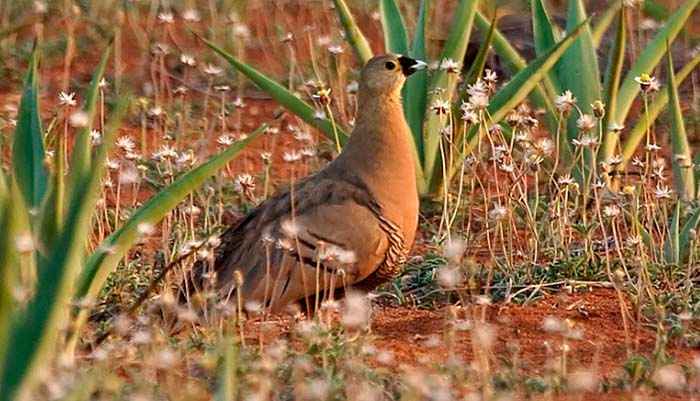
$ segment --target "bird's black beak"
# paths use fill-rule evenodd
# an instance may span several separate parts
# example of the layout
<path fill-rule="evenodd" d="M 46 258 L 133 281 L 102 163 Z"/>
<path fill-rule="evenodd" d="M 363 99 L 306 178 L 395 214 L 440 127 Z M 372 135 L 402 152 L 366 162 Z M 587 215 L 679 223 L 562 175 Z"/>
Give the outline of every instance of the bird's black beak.
<path fill-rule="evenodd" d="M 407 77 L 419 70 L 425 69 L 428 65 L 424 62 L 419 60 L 415 60 L 411 58 L 403 56 L 399 56 L 398 59 L 399 63 L 401 66 L 403 74 Z"/>

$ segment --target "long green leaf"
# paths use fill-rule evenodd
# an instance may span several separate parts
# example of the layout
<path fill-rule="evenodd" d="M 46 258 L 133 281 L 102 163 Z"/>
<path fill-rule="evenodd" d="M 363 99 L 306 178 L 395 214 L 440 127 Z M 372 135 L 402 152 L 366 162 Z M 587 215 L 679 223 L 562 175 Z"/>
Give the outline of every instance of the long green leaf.
<path fill-rule="evenodd" d="M 640 90 L 639 85 L 634 78 L 644 73 L 650 73 L 662 58 L 666 48 L 666 43 L 672 43 L 699 2 L 700 0 L 686 0 L 668 20 L 665 25 L 641 53 L 628 72 L 623 81 L 618 97 L 617 111 L 610 121 L 619 124 L 624 123 L 634 100 Z"/>
<path fill-rule="evenodd" d="M 685 128 L 680 102 L 678 94 L 671 52 L 668 50 L 667 75 L 667 88 L 670 104 L 670 108 L 672 119 L 672 130 L 670 135 L 673 154 L 672 160 L 676 189 L 681 199 L 688 201 L 695 198 L 695 189 L 694 174 L 692 166 L 692 157 L 689 143 Z"/>
<path fill-rule="evenodd" d="M 205 44 L 229 62 L 231 66 L 246 76 L 261 89 L 271 96 L 277 102 L 299 117 L 308 124 L 318 129 L 334 142 L 335 136 L 333 124 L 327 118 L 317 118 L 315 109 L 307 103 L 296 96 L 286 88 L 247 64 L 240 61 L 230 54 L 213 43 L 204 38 L 200 38 Z M 336 126 L 339 141 L 343 145 L 347 140 L 347 135 L 341 128 Z"/>
<path fill-rule="evenodd" d="M 102 287 L 109 273 L 113 271 L 124 254 L 132 247 L 139 237 L 139 228 L 144 224 L 155 225 L 193 191 L 200 186 L 217 171 L 225 166 L 243 150 L 246 146 L 263 132 L 267 126 L 263 125 L 245 139 L 234 143 L 221 153 L 211 158 L 205 163 L 188 172 L 158 193 L 132 214 L 122 227 L 105 239 L 95 252 L 90 256 L 79 279 L 76 294 L 76 298 L 89 297 L 94 297 Z"/>
<path fill-rule="evenodd" d="M 594 45 L 597 50 L 599 48 L 605 33 L 612 23 L 617 12 L 621 7 L 621 1 L 616 0 L 611 2 L 593 26 L 592 31 L 592 36 Z"/>
<path fill-rule="evenodd" d="M 527 67 L 518 72 L 506 85 L 497 92 L 491 100 L 488 109 L 493 121 L 497 122 L 504 118 L 506 114 L 524 100 L 528 95 L 546 75 L 546 74 L 574 44 L 586 30 L 589 19 L 586 19 L 576 27 L 572 29 L 568 35 L 542 56 L 529 63 Z"/>
<path fill-rule="evenodd" d="M 551 22 L 549 15 L 542 0 L 532 0 L 531 5 L 533 34 L 535 49 L 535 53 L 537 57 L 541 56 L 546 53 L 549 49 L 553 48 L 557 41 L 555 34 L 554 27 Z M 562 90 L 561 89 L 555 73 L 548 73 L 550 79 L 554 85 L 557 94 Z"/>
<path fill-rule="evenodd" d="M 384 36 L 385 48 L 388 53 L 407 55 L 409 54 L 408 36 L 405 23 L 395 0 L 380 0 L 380 14 Z"/>
<path fill-rule="evenodd" d="M 111 42 L 104 51 L 101 58 L 100 62 L 95 70 L 86 95 L 86 101 L 84 106 L 84 110 L 88 117 L 88 122 L 86 126 L 80 130 L 76 137 L 71 162 L 71 173 L 68 182 L 68 188 L 74 187 L 75 183 L 87 174 L 89 174 L 91 169 L 91 155 L 92 149 L 90 132 L 93 126 L 94 117 L 96 113 L 98 98 L 99 100 L 99 85 L 104 75 L 111 51 L 112 46 Z"/>
<path fill-rule="evenodd" d="M 12 158 L 14 176 L 29 208 L 38 209 L 46 191 L 47 172 L 44 166 L 44 157 L 45 157 L 38 99 L 38 79 L 37 75 L 38 59 L 38 50 L 35 45 L 30 61 L 24 85 L 23 94 L 21 99 L 14 139 Z"/>
<path fill-rule="evenodd" d="M 681 202 L 677 201 L 675 205 L 674 210 L 668 229 L 668 237 L 664 245 L 664 258 L 666 263 L 677 264 L 680 262 L 680 226 Z"/>
<path fill-rule="evenodd" d="M 219 361 L 217 384 L 214 396 L 214 401 L 228 401 L 238 399 L 238 383 L 237 379 L 239 358 L 238 357 L 238 346 L 231 338 L 227 338 L 222 342 L 220 353 L 222 354 Z"/>
<path fill-rule="evenodd" d="M 99 195 L 101 179 L 105 168 L 104 163 L 100 163 L 75 189 L 68 208 L 65 227 L 50 251 L 46 267 L 40 270 L 34 297 L 27 306 L 21 320 L 17 320 L 10 337 L 5 366 L 12 367 L 3 371 L 0 377 L 0 401 L 23 399 L 36 383 L 40 369 L 38 363 L 44 363 L 50 357 L 60 331 L 61 319 L 68 310 L 76 273 L 80 270 L 81 261 L 88 235 L 94 207 Z M 119 112 L 115 114 L 114 123 L 105 135 L 106 139 L 99 151 L 99 158 L 104 160 L 112 142 L 108 138 L 112 137 L 125 107 L 119 107 Z"/>
<path fill-rule="evenodd" d="M 668 102 L 669 98 L 667 91 L 660 91 L 650 104 L 647 112 L 648 118 L 642 113 L 636 125 L 629 132 L 622 148 L 622 155 L 623 161 L 621 164 L 622 169 L 631 159 L 644 137 L 648 127 L 652 124 L 665 108 Z M 676 81 L 677 85 L 681 85 L 684 81 L 700 63 L 700 54 L 698 54 L 681 69 L 676 75 Z"/>
<path fill-rule="evenodd" d="M 492 44 L 495 30 L 496 30 L 496 18 L 494 15 L 494 19 L 491 22 L 491 26 L 485 38 L 482 42 L 475 58 L 465 77 L 468 84 L 473 84 L 482 76 L 486 63 L 488 54 Z M 465 93 L 462 98 L 464 100 Z"/>
<path fill-rule="evenodd" d="M 461 66 L 464 59 L 471 32 L 478 0 L 461 0 L 455 11 L 449 35 L 440 56 L 440 60 L 450 59 L 456 62 Z M 440 117 L 427 108 L 423 135 L 424 149 L 424 163 L 423 168 L 425 179 L 431 181 L 425 184 L 425 189 L 434 186 L 433 181 L 439 181 L 436 168 L 439 158 L 439 144 L 442 137 L 440 132 L 444 123 Z M 428 107 L 438 100 L 451 102 L 458 82 L 456 74 L 451 74 L 447 71 L 440 69 L 433 74 L 429 84 Z"/>
<path fill-rule="evenodd" d="M 349 42 L 361 64 L 363 65 L 373 57 L 373 53 L 368 41 L 361 31 L 344 0 L 333 0 L 335 8 L 337 12 L 345 33 L 346 39 Z"/>
<path fill-rule="evenodd" d="M 549 70 L 553 67 L 564 53 L 583 32 L 589 19 L 587 19 L 574 29 L 554 47 L 545 54 L 532 62 L 525 68 L 519 72 L 502 88 L 493 96 L 488 107 L 489 114 L 494 122 L 498 122 L 504 118 L 508 112 L 520 104 L 544 77 Z M 476 129 L 471 129 L 467 138 L 469 144 L 467 151 L 472 149 L 478 138 Z"/>
<path fill-rule="evenodd" d="M 540 84 L 532 92 L 530 96 L 535 106 L 546 109 L 545 120 L 548 127 L 552 133 L 556 133 L 557 127 L 557 114 L 552 99 L 560 93 L 547 75 Z M 494 50 L 501 58 L 504 63 L 507 70 L 513 75 L 524 69 L 527 65 L 526 61 L 507 39 L 498 29 L 494 29 L 492 45 Z M 488 32 L 491 28 L 491 24 L 484 15 L 477 11 L 475 18 L 475 23 L 478 29 L 483 32 Z"/>
<path fill-rule="evenodd" d="M 26 220 L 26 216 L 21 215 L 25 210 L 22 197 L 16 185 L 12 183 L 12 188 L 8 189 L 7 196 L 0 199 L 0 230 L 4 234 L 0 236 L 0 376 L 1 378 L 5 369 L 11 368 L 9 362 L 5 357 L 8 351 L 9 343 L 9 338 L 11 334 L 11 323 L 14 316 L 14 301 L 11 293 L 17 284 L 18 262 L 18 254 L 16 244 L 16 240 L 22 220 Z M 4 175 L 0 172 L 2 179 L 4 184 Z"/>
<path fill-rule="evenodd" d="M 655 1 L 651 0 L 644 0 L 643 4 L 642 9 L 644 13 L 659 21 L 663 21 L 668 17 L 669 13 L 668 9 L 663 5 Z"/>
<path fill-rule="evenodd" d="M 591 114 L 592 108 L 591 104 L 596 100 L 601 100 L 601 81 L 598 68 L 597 55 L 592 40 L 590 26 L 585 26 L 576 40 L 563 55 L 557 65 L 557 76 L 562 89 L 569 89 L 578 100 L 578 106 L 583 113 Z M 578 27 L 587 18 L 585 9 L 582 0 L 570 0 L 567 18 L 567 31 L 570 32 Z M 567 132 L 570 139 L 576 138 L 578 129 L 576 125 L 577 115 L 573 112 L 569 119 Z"/>
<path fill-rule="evenodd" d="M 685 223 L 680 229 L 679 246 L 679 261 L 682 263 L 686 263 L 692 248 L 691 239 L 691 230 L 697 230 L 700 220 L 700 207 L 695 206 L 690 213 Z"/>
<path fill-rule="evenodd" d="M 615 114 L 617 107 L 617 99 L 624 61 L 627 28 L 625 6 L 620 9 L 616 35 L 614 43 L 609 54 L 604 83 L 605 90 L 604 101 L 607 107 L 607 112 L 603 121 L 603 133 L 602 144 L 599 155 L 599 161 L 608 161 L 613 155 L 619 140 L 619 133 L 612 132 L 609 127 L 610 116 Z"/>
<path fill-rule="evenodd" d="M 417 165 L 422 165 L 423 161 L 423 122 L 427 105 L 428 75 L 426 70 L 421 70 L 414 73 L 411 77 L 405 84 L 403 96 L 403 106 L 407 122 L 411 130 L 419 159 Z M 427 17 L 430 5 L 430 0 L 421 0 L 418 20 L 414 37 L 409 54 L 415 59 L 426 61 L 426 41 L 425 41 Z"/>

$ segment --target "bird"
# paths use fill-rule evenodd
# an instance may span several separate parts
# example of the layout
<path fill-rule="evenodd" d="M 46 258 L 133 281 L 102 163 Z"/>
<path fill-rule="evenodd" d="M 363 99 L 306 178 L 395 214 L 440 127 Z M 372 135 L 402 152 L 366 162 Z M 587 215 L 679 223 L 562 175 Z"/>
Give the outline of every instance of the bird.
<path fill-rule="evenodd" d="M 400 55 L 386 54 L 373 57 L 362 68 L 359 81 L 356 122 L 347 142 L 338 156 L 321 170 L 294 183 L 286 189 L 264 201 L 238 222 L 225 230 L 210 262 L 198 261 L 179 291 L 187 296 L 207 285 L 205 278 L 215 277 L 211 286 L 224 302 L 237 299 L 279 312 L 292 303 L 317 301 L 321 295 L 350 288 L 360 291 L 369 291 L 400 274 L 414 240 L 418 224 L 419 200 L 416 183 L 415 154 L 410 130 L 404 116 L 401 94 L 402 87 L 411 74 L 427 66 L 424 62 Z"/>

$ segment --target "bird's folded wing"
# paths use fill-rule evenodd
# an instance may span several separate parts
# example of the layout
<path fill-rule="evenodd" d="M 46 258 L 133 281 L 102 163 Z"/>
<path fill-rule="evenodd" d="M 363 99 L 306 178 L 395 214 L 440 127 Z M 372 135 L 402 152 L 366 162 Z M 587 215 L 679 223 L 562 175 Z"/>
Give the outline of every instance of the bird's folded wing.
<path fill-rule="evenodd" d="M 284 303 L 296 300 L 316 292 L 319 284 L 314 280 L 319 270 L 325 275 L 337 275 L 334 286 L 351 285 L 369 276 L 383 262 L 390 244 L 389 239 L 377 216 L 378 205 L 373 204 L 371 196 L 362 187 L 340 180 L 320 179 L 301 183 L 294 187 L 294 193 L 288 192 L 266 201 L 236 226 L 224 234 L 216 264 L 220 288 L 224 294 L 232 294 L 238 285 L 232 280 L 235 270 L 239 271 L 243 279 L 241 292 L 245 299 L 265 303 Z"/>

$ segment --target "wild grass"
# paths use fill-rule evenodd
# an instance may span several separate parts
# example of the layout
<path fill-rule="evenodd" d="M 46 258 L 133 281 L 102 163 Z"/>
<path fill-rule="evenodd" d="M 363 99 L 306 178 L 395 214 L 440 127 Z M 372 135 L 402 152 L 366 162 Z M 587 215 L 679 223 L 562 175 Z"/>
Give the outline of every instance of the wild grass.
<path fill-rule="evenodd" d="M 186 1 L 66 2 L 0 2 L 0 68 L 2 75 L 0 217 L 0 400 L 54 399 L 59 400 L 338 399 L 473 400 L 585 398 L 606 395 L 693 398 L 700 387 L 700 359 L 691 352 L 700 345 L 700 303 L 697 232 L 700 215 L 693 137 L 697 127 L 697 35 L 691 23 L 698 1 L 687 0 L 674 9 L 652 2 L 611 2 L 601 17 L 588 18 L 583 2 L 571 1 L 560 11 L 540 1 L 506 6 L 529 15 L 534 51 L 529 61 L 517 51 L 516 40 L 501 32 L 493 4 L 485 1 L 357 2 Z M 353 125 L 359 65 L 383 47 L 427 60 L 432 69 L 410 80 L 404 92 L 406 116 L 413 133 L 423 203 L 419 240 L 405 274 L 368 295 L 351 293 L 343 300 L 325 299 L 314 315 L 270 316 L 264 308 L 242 301 L 223 303 L 209 290 L 196 295 L 187 305 L 176 301 L 177 285 L 196 260 L 212 260 L 222 229 L 286 183 L 313 172 L 337 155 Z M 589 364 L 574 357 L 582 339 L 581 324 L 556 314 L 541 321 L 542 346 L 548 351 L 536 370 L 524 363 L 516 342 L 500 343 L 503 325 L 492 313 L 502 305 L 531 305 L 554 294 L 575 294 L 603 288 L 613 292 L 622 328 L 619 369 L 607 373 L 597 354 Z M 416 340 L 429 357 L 406 364 L 373 332 L 373 316 L 384 307 L 433 310 L 445 324 L 438 334 Z M 640 337 L 653 331 L 653 349 L 640 347 Z M 554 16 L 565 16 L 566 28 L 556 25 Z M 476 56 L 465 60 L 471 40 Z"/>

